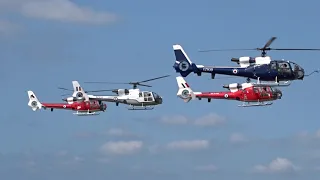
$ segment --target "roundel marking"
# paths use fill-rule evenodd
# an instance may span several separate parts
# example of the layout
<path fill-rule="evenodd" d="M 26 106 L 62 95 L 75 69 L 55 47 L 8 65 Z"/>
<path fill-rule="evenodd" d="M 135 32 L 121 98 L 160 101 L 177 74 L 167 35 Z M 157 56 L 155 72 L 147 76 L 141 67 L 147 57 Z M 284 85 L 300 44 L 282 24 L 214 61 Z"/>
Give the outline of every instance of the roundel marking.
<path fill-rule="evenodd" d="M 233 73 L 236 74 L 238 73 L 238 70 L 237 69 L 233 69 Z"/>
<path fill-rule="evenodd" d="M 185 90 L 187 89 L 183 90 L 181 94 L 183 95 L 180 95 L 184 98 L 188 98 L 189 96 L 189 90 Z"/>
<path fill-rule="evenodd" d="M 187 61 L 182 61 L 179 65 L 179 69 L 182 71 L 187 71 L 190 65 L 189 64 Z"/>
<path fill-rule="evenodd" d="M 224 97 L 227 98 L 228 98 L 228 94 L 225 94 Z"/>
<path fill-rule="evenodd" d="M 34 107 L 38 106 L 37 105 L 37 101 L 32 101 L 31 105 Z"/>
<path fill-rule="evenodd" d="M 63 108 L 66 108 L 66 105 L 63 105 Z"/>
<path fill-rule="evenodd" d="M 75 95 L 78 97 L 83 97 L 83 94 L 80 92 L 79 92 Z"/>

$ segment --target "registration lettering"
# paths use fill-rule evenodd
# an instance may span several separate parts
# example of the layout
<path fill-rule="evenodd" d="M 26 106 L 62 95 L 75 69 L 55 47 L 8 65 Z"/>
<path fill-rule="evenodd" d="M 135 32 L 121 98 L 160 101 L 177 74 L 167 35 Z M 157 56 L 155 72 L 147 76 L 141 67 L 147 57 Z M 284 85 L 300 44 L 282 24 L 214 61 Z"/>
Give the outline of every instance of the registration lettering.
<path fill-rule="evenodd" d="M 212 72 L 213 70 L 213 68 L 204 67 L 203 70 L 204 71 L 208 72 Z"/>

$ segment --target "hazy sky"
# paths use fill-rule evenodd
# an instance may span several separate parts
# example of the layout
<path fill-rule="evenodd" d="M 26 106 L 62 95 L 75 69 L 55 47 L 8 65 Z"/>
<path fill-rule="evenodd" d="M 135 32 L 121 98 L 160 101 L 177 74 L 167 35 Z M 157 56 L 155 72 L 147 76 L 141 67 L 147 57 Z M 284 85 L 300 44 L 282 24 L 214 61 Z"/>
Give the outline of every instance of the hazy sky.
<path fill-rule="evenodd" d="M 320 48 L 319 37 L 320 27 L 318 22 L 320 2 L 315 0 L 293 1 L 288 0 L 263 2 L 250 0 L 239 1 L 235 0 L 215 1 L 209 0 L 187 1 L 177 0 L 149 1 L 138 0 L 134 1 L 76 0 L 0 0 L 0 55 L 2 64 L 0 74 L 2 99 L 0 121 L 0 178 L 8 180 L 89 180 L 99 180 L 112 179 L 119 180 L 136 179 L 165 180 L 190 179 L 205 180 L 211 179 L 238 180 L 315 180 L 320 174 L 320 155 L 319 88 L 319 74 L 309 77 L 302 81 L 296 81 L 290 87 L 282 88 L 284 97 L 268 107 L 240 108 L 236 106 L 240 103 L 233 101 L 214 100 L 210 103 L 196 100 L 187 104 L 177 97 L 176 73 L 172 67 L 175 60 L 172 45 L 178 43 L 185 49 L 192 61 L 206 65 L 238 65 L 229 61 L 232 57 L 260 55 L 258 51 L 237 52 L 198 53 L 198 49 L 217 48 L 252 48 L 261 47 L 272 36 L 278 37 L 271 47 L 292 48 Z M 78 80 L 85 90 L 120 88 L 131 88 L 126 86 L 82 84 L 86 81 L 105 81 L 124 82 L 145 80 L 170 73 L 171 77 L 148 83 L 154 87 L 146 89 L 159 93 L 164 99 L 164 103 L 152 111 L 128 111 L 125 106 L 108 103 L 107 111 L 99 116 L 87 117 L 76 117 L 69 111 L 43 111 L 33 112 L 28 106 L 27 90 L 33 90 L 41 102 L 61 102 L 63 92 L 57 86 L 72 88 L 71 80 Z M 209 73 L 200 77 L 192 74 L 185 79 L 195 91 L 223 91 L 222 85 L 236 82 L 243 83 L 245 79 L 216 75 L 221 79 L 211 80 Z M 319 52 L 269 52 L 273 58 L 293 60 L 305 68 L 307 72 L 320 68 Z"/>

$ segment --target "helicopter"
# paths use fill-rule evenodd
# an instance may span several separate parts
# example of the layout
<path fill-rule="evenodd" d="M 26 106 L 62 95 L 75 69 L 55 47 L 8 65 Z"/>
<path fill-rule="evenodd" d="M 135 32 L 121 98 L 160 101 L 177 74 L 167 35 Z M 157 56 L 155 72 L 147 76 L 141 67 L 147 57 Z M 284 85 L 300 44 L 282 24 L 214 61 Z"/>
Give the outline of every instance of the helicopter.
<path fill-rule="evenodd" d="M 194 92 L 184 78 L 179 75 L 176 79 L 178 85 L 178 89 L 177 96 L 182 99 L 187 103 L 192 100 L 206 98 L 210 103 L 212 99 L 218 99 L 231 100 L 242 101 L 243 104 L 237 106 L 241 107 L 264 106 L 268 106 L 273 104 L 272 100 L 273 101 L 277 100 L 282 98 L 282 91 L 269 85 L 257 83 L 241 83 L 243 84 L 235 83 L 222 86 L 230 91 L 210 92 Z M 282 85 L 286 86 L 290 85 L 290 81 Z"/>
<path fill-rule="evenodd" d="M 303 80 L 305 76 L 309 76 L 315 72 L 319 73 L 319 70 L 313 71 L 310 75 L 305 75 L 305 70 L 301 66 L 296 63 L 291 61 L 281 60 L 272 60 L 270 56 L 267 56 L 267 51 L 274 50 L 320 50 L 320 49 L 288 49 L 270 48 L 271 43 L 277 38 L 273 36 L 262 48 L 248 49 L 229 49 L 232 50 L 258 50 L 262 51 L 261 56 L 255 57 L 248 57 L 250 56 L 236 58 L 232 58 L 231 61 L 238 63 L 241 67 L 231 67 L 213 66 L 209 66 L 199 65 L 192 62 L 187 55 L 181 45 L 177 44 L 172 46 L 174 51 L 176 60 L 173 66 L 177 73 L 180 73 L 181 76 L 186 77 L 192 72 L 196 73 L 199 77 L 203 73 L 211 73 L 211 78 L 214 79 L 216 74 L 231 75 L 231 76 L 246 77 L 248 84 L 251 79 L 258 79 L 261 81 L 276 81 L 272 84 L 278 84 L 283 81 Z M 199 52 L 220 51 L 220 50 L 203 50 Z"/>
<path fill-rule="evenodd" d="M 52 112 L 54 108 L 55 109 L 63 109 L 67 110 L 76 111 L 74 114 L 80 116 L 84 116 L 97 115 L 101 114 L 98 112 L 102 111 L 106 111 L 107 107 L 108 106 L 100 101 L 92 100 L 88 100 L 88 99 L 84 93 L 84 97 L 82 101 L 78 101 L 71 103 L 65 104 L 67 103 L 41 103 L 38 99 L 33 91 L 29 90 L 30 91 L 27 91 L 29 99 L 28 106 L 34 111 L 40 110 L 41 108 L 45 109 L 50 108 Z"/>
<path fill-rule="evenodd" d="M 99 96 L 87 94 L 90 100 L 94 100 L 110 102 L 115 102 L 117 107 L 120 103 L 128 105 L 127 108 L 129 110 L 153 110 L 156 105 L 160 105 L 163 101 L 162 97 L 155 92 L 149 91 L 142 91 L 139 89 L 137 89 L 137 86 L 141 86 L 152 87 L 152 86 L 141 83 L 167 77 L 170 75 L 165 75 L 167 76 L 163 76 L 142 81 L 136 82 L 123 83 L 101 82 L 83 82 L 86 83 L 101 83 L 116 84 L 129 84 L 133 85 L 133 89 L 120 89 L 100 90 L 93 92 L 104 91 L 110 91 L 118 95 Z M 79 100 L 83 99 L 82 94 L 86 93 L 91 91 L 85 91 L 80 85 L 78 81 L 73 81 L 73 90 L 68 89 L 59 87 L 59 89 L 73 91 L 72 97 L 64 98 L 63 101 L 67 101 L 69 103 Z"/>

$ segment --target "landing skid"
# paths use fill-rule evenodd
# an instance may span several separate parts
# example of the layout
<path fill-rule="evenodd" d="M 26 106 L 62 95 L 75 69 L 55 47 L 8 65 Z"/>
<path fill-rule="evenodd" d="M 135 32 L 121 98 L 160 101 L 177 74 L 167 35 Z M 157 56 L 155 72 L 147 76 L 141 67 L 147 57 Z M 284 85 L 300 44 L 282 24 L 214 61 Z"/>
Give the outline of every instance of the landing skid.
<path fill-rule="evenodd" d="M 101 113 L 91 112 L 81 112 L 77 111 L 78 112 L 72 114 L 79 116 L 87 116 L 98 115 Z"/>
<path fill-rule="evenodd" d="M 245 107 L 260 106 L 268 106 L 274 104 L 271 102 L 259 102 L 255 103 L 243 103 L 242 105 L 238 105 L 238 107 Z"/>
<path fill-rule="evenodd" d="M 153 110 L 154 108 L 154 106 L 145 106 L 141 105 L 143 106 L 128 105 L 127 109 L 128 107 L 128 110 Z"/>
<path fill-rule="evenodd" d="M 271 82 L 261 83 L 260 78 L 259 77 L 257 80 L 257 83 L 252 83 L 254 86 L 259 87 L 259 85 L 262 86 L 273 86 L 271 87 L 277 86 L 282 87 L 286 86 L 290 86 L 291 85 L 291 81 L 287 81 L 280 83 L 280 81 L 278 81 L 276 77 L 275 82 Z"/>

